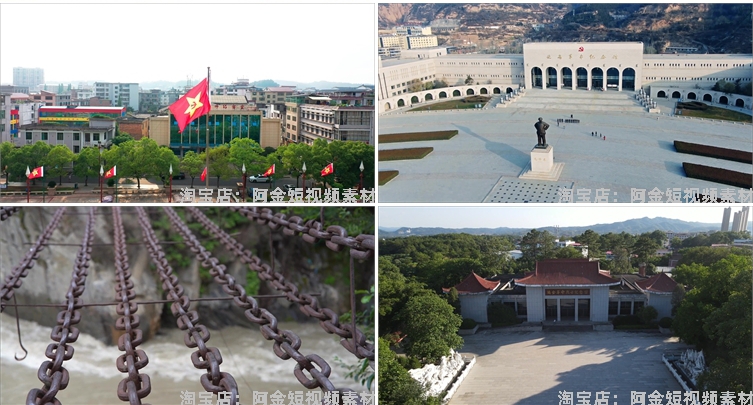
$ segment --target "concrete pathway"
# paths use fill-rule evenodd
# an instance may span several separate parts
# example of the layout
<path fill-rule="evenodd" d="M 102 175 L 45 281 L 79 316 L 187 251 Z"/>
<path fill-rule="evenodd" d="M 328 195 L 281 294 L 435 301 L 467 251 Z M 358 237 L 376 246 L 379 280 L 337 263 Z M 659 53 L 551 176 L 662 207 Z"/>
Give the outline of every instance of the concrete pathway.
<path fill-rule="evenodd" d="M 573 183 L 573 202 L 595 202 L 598 190 L 608 196 L 608 202 L 632 202 L 631 188 L 649 191 L 655 188 L 664 193 L 669 189 L 683 190 L 697 188 L 701 193 L 705 189 L 714 189 L 719 195 L 724 189 L 733 190 L 730 186 L 685 177 L 681 162 L 689 162 L 751 173 L 751 165 L 705 157 L 676 153 L 672 141 L 681 140 L 749 151 L 753 149 L 751 142 L 751 125 L 684 118 L 638 112 L 596 111 L 572 111 L 545 109 L 518 108 L 514 102 L 507 107 L 468 112 L 429 112 L 379 116 L 379 134 L 457 129 L 460 133 L 451 139 L 443 141 L 397 143 L 380 145 L 380 150 L 425 146 L 434 146 L 434 151 L 422 160 L 379 162 L 379 170 L 398 170 L 401 174 L 379 189 L 379 202 L 482 202 L 500 180 L 516 178 L 530 161 L 530 150 L 536 142 L 534 124 L 539 116 L 550 124 L 546 141 L 554 147 L 554 160 L 565 164 L 559 181 Z M 556 124 L 557 118 L 570 118 L 571 112 L 581 124 Z M 635 101 L 625 94 L 625 108 L 635 109 Z M 606 138 L 590 136 L 593 130 Z M 659 202 L 667 202 L 668 198 L 665 193 Z M 527 93 L 520 101 L 530 98 Z M 740 190 L 733 189 L 736 197 Z M 587 97 L 599 97 L 597 93 Z"/>
<path fill-rule="evenodd" d="M 574 403 L 578 403 L 577 391 L 590 393 L 590 403 L 595 403 L 596 393 L 601 391 L 608 392 L 609 404 L 630 405 L 630 391 L 646 392 L 646 396 L 657 389 L 663 396 L 668 391 L 682 390 L 660 358 L 664 351 L 686 348 L 677 339 L 655 333 L 614 331 L 606 332 L 508 332 L 504 329 L 491 329 L 475 335 L 464 337 L 465 345 L 460 351 L 464 356 L 475 355 L 477 362 L 452 399 L 449 405 L 558 405 L 560 391 L 572 392 Z"/>

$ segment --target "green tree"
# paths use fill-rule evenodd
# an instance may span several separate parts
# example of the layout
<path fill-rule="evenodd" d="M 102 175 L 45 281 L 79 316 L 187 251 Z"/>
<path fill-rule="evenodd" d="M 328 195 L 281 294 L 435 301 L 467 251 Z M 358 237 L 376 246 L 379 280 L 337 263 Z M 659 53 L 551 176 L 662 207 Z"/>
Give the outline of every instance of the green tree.
<path fill-rule="evenodd" d="M 709 369 L 699 380 L 699 388 L 703 390 L 718 389 L 748 391 L 752 389 L 750 376 L 753 369 L 751 342 L 752 309 L 750 304 L 753 300 L 750 281 L 753 276 L 753 261 L 748 251 L 745 255 L 730 255 L 708 266 L 698 263 L 692 263 L 678 267 L 678 282 L 692 282 L 691 288 L 678 306 L 672 328 L 681 340 L 706 352 Z"/>
<path fill-rule="evenodd" d="M 193 151 L 188 151 L 183 157 L 180 163 L 180 171 L 191 177 L 191 183 L 190 187 L 193 188 L 194 186 L 194 179 L 201 174 L 205 165 L 205 153 L 198 154 Z"/>
<path fill-rule="evenodd" d="M 122 133 L 118 133 L 118 135 L 114 137 L 112 143 L 115 145 L 119 145 L 125 142 L 129 141 L 133 141 L 134 139 L 130 134 L 124 133 L 120 132 Z"/>
<path fill-rule="evenodd" d="M 462 321 L 461 317 L 455 313 L 451 305 L 441 298 L 434 294 L 410 297 L 399 316 L 402 322 L 403 330 L 407 335 L 407 341 L 404 345 L 406 354 L 422 359 L 427 362 L 434 362 L 439 361 L 441 357 L 449 355 L 451 349 L 456 349 L 462 345 L 462 339 L 457 333 Z"/>
<path fill-rule="evenodd" d="M 648 261 L 651 256 L 655 255 L 656 251 L 661 245 L 652 238 L 647 234 L 641 234 L 638 238 L 633 245 L 632 249 L 632 253 L 636 255 L 639 262 L 644 262 Z"/>
<path fill-rule="evenodd" d="M 654 320 L 658 317 L 658 311 L 652 306 L 645 306 L 638 311 L 637 314 L 643 324 L 648 324 Z"/>
<path fill-rule="evenodd" d="M 588 246 L 588 258 L 600 256 L 601 251 L 601 247 L 599 243 L 599 234 L 592 230 L 588 229 L 578 236 L 573 239 L 583 245 Z"/>
<path fill-rule="evenodd" d="M 265 152 L 256 141 L 248 138 L 236 138 L 231 141 L 229 151 L 229 161 L 234 167 L 237 176 L 242 176 L 242 168 L 245 164 L 248 174 L 252 175 L 263 172 L 267 169 L 266 164 L 267 159 L 261 155 Z"/>
<path fill-rule="evenodd" d="M 99 149 L 91 147 L 84 147 L 76 158 L 73 171 L 76 176 L 81 177 L 85 177 L 85 186 L 88 186 L 88 180 L 89 176 L 95 177 L 99 175 L 100 158 Z"/>
<path fill-rule="evenodd" d="M 57 145 L 52 148 L 42 162 L 46 169 L 47 174 L 51 177 L 59 177 L 58 184 L 62 184 L 62 175 L 68 173 L 69 165 L 74 161 L 75 156 L 66 145 Z"/>
<path fill-rule="evenodd" d="M 230 164 L 230 147 L 226 144 L 210 149 L 209 156 L 209 162 L 208 175 L 215 176 L 217 179 L 217 186 L 219 189 L 219 183 L 220 179 L 227 179 L 235 174 L 233 169 Z"/>
<path fill-rule="evenodd" d="M 571 246 L 568 246 L 563 248 L 557 249 L 554 254 L 556 258 L 561 259 L 582 259 L 583 257 L 581 251 Z"/>
<path fill-rule="evenodd" d="M 553 235 L 547 231 L 539 231 L 535 229 L 531 229 L 520 241 L 520 248 L 523 254 L 523 259 L 533 262 L 554 257 L 555 239 Z"/>
<path fill-rule="evenodd" d="M 165 176 L 168 172 L 166 164 L 163 169 L 160 160 L 162 154 L 158 145 L 152 138 L 143 138 L 135 143 L 131 156 L 132 160 L 132 173 L 134 173 L 137 180 L 137 188 L 140 189 L 140 179 L 150 176 Z M 174 161 L 177 167 L 177 160 Z"/>
<path fill-rule="evenodd" d="M 621 247 L 614 250 L 613 253 L 614 257 L 613 262 L 613 266 L 612 270 L 614 273 L 621 274 L 629 273 L 631 270 L 630 260 L 630 256 L 628 250 Z"/>
<path fill-rule="evenodd" d="M 469 75 L 468 75 L 464 82 L 467 85 L 472 85 L 474 83 L 474 79 Z"/>
<path fill-rule="evenodd" d="M 296 187 L 298 187 L 298 179 L 302 174 L 302 169 L 303 163 L 307 162 L 307 169 L 310 174 L 312 166 L 309 166 L 313 163 L 311 149 L 307 144 L 300 143 L 280 147 L 277 152 L 281 157 L 284 170 L 296 176 Z"/>
<path fill-rule="evenodd" d="M 42 141 L 38 141 L 32 145 L 28 156 L 30 165 L 30 168 L 38 167 L 44 165 L 44 160 L 52 149 L 50 145 Z M 32 184 L 35 184 L 36 179 L 32 180 Z M 23 174 L 25 175 L 25 168 Z"/>
<path fill-rule="evenodd" d="M 151 174 L 157 175 L 163 180 L 163 186 L 170 175 L 170 168 L 172 165 L 173 173 L 179 168 L 180 160 L 170 148 L 162 146 L 157 149 L 156 171 Z"/>
<path fill-rule="evenodd" d="M 390 344 L 386 339 L 379 338 L 378 346 L 379 364 L 378 382 L 379 392 L 379 404 L 384 405 L 423 405 L 423 390 L 419 383 L 410 376 L 405 368 L 398 362 L 396 354 L 390 350 Z"/>
<path fill-rule="evenodd" d="M 112 145 L 108 150 L 103 153 L 103 160 L 102 165 L 105 170 L 113 166 L 117 166 L 118 178 L 128 178 L 140 176 L 141 171 L 135 163 L 135 157 L 136 141 L 129 141 L 118 145 Z M 99 173 L 99 166 L 97 169 L 97 173 Z"/>

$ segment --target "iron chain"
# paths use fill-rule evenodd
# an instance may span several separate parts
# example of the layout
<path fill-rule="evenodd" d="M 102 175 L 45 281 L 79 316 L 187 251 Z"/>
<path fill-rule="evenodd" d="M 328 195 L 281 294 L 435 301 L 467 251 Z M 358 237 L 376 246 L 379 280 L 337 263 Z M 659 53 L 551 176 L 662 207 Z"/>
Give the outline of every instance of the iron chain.
<path fill-rule="evenodd" d="M 162 288 L 173 301 L 171 308 L 173 314 L 177 319 L 177 324 L 180 329 L 186 331 L 184 338 L 185 346 L 199 349 L 191 354 L 191 361 L 196 368 L 208 371 L 200 377 L 200 381 L 205 390 L 217 394 L 221 392 L 230 392 L 230 404 L 237 404 L 239 400 L 238 389 L 235 379 L 229 373 L 221 372 L 219 367 L 223 360 L 219 351 L 216 347 L 208 347 L 206 343 L 210 337 L 209 330 L 203 325 L 199 323 L 199 317 L 197 311 L 189 311 L 190 302 L 187 296 L 183 295 L 184 290 L 169 264 L 152 228 L 145 210 L 141 207 L 136 207 L 139 222 L 141 226 L 145 243 L 154 263 L 157 267 L 162 284 Z"/>
<path fill-rule="evenodd" d="M 148 358 L 143 350 L 137 350 L 136 347 L 143 342 L 143 332 L 139 329 L 140 319 L 136 313 L 138 309 L 138 304 L 132 301 L 136 296 L 129 266 L 125 234 L 120 211 L 120 207 L 113 207 L 112 211 L 114 232 L 116 283 L 115 287 L 116 299 L 119 303 L 116 308 L 116 312 L 120 315 L 116 322 L 115 329 L 125 331 L 118 339 L 118 348 L 125 353 L 117 358 L 116 366 L 120 372 L 129 374 L 118 384 L 117 395 L 121 401 L 128 401 L 132 405 L 141 405 L 141 400 L 151 392 L 150 377 L 146 374 L 140 374 L 139 370 L 145 367 L 148 363 Z"/>
<path fill-rule="evenodd" d="M 71 280 L 66 296 L 67 308 L 58 313 L 57 320 L 58 325 L 53 328 L 51 339 L 58 343 L 51 343 L 47 348 L 44 355 L 52 361 L 44 361 L 38 370 L 38 377 L 45 387 L 41 389 L 33 389 L 27 394 L 26 405 L 46 405 L 51 404 L 60 405 L 60 401 L 56 397 L 57 393 L 67 387 L 69 380 L 69 373 L 63 366 L 63 362 L 72 358 L 74 352 L 73 347 L 68 345 L 77 341 L 80 331 L 74 325 L 78 324 L 81 319 L 80 307 L 83 302 L 81 296 L 83 294 L 90 260 L 92 232 L 94 223 L 95 207 L 91 207 L 88 218 L 83 239 L 75 261 Z"/>
<path fill-rule="evenodd" d="M 252 297 L 247 295 L 244 288 L 230 275 L 225 272 L 226 266 L 220 264 L 218 259 L 212 256 L 210 252 L 205 249 L 188 227 L 171 207 L 163 207 L 172 224 L 176 228 L 195 255 L 203 267 L 208 268 L 215 281 L 222 285 L 222 289 L 228 294 L 234 297 L 234 302 L 245 311 L 245 315 L 248 320 L 259 325 L 261 333 L 266 340 L 274 340 L 273 351 L 279 358 L 285 360 L 293 358 L 297 363 L 294 369 L 294 374 L 300 383 L 309 389 L 320 388 L 325 392 L 338 391 L 329 379 L 331 368 L 322 358 L 314 354 L 305 356 L 298 351 L 301 345 L 301 340 L 294 332 L 287 330 L 279 331 L 278 326 L 278 321 L 274 315 L 265 309 L 258 306 L 257 301 Z M 308 378 L 302 370 L 308 371 L 313 378 Z"/>
<path fill-rule="evenodd" d="M 21 209 L 18 207 L 0 207 L 0 221 L 4 221 L 7 219 L 12 215 L 18 212 Z"/>
<path fill-rule="evenodd" d="M 310 220 L 304 223 L 302 218 L 295 216 L 288 218 L 285 214 L 279 213 L 275 214 L 270 208 L 244 207 L 230 207 L 231 210 L 239 213 L 249 219 L 261 224 L 266 224 L 273 230 L 282 229 L 284 234 L 291 236 L 300 234 L 304 240 L 310 243 L 314 243 L 318 240 L 325 240 L 327 247 L 331 250 L 340 252 L 343 247 L 350 247 L 350 255 L 356 259 L 363 260 L 373 256 L 375 248 L 375 239 L 374 235 L 361 234 L 356 237 L 347 236 L 347 231 L 341 226 L 330 226 L 323 230 L 323 224 L 315 220 Z"/>
<path fill-rule="evenodd" d="M 19 264 L 13 268 L 9 275 L 7 276 L 3 285 L 0 289 L 0 313 L 4 308 L 4 304 L 13 297 L 15 289 L 20 288 L 22 284 L 22 278 L 26 277 L 30 269 L 35 265 L 40 253 L 44 248 L 47 242 L 52 235 L 55 229 L 62 218 L 66 208 L 61 206 L 55 213 L 52 219 L 35 243 L 29 250 Z"/>
<path fill-rule="evenodd" d="M 333 311 L 327 308 L 320 308 L 317 299 L 308 294 L 299 292 L 297 286 L 286 280 L 282 274 L 274 270 L 267 264 L 262 262 L 260 258 L 245 248 L 236 240 L 215 224 L 198 209 L 191 207 L 187 209 L 214 237 L 222 242 L 226 248 L 238 257 L 252 270 L 256 272 L 260 278 L 268 282 L 277 290 L 285 293 L 289 301 L 295 302 L 304 314 L 319 320 L 324 330 L 331 334 L 335 334 L 344 339 L 340 343 L 359 359 L 366 358 L 373 362 L 375 355 L 374 344 L 367 341 L 365 335 L 356 328 L 356 345 L 346 339 L 353 339 L 352 325 L 340 324 L 338 315 Z M 299 222 L 293 219 L 299 217 L 292 217 L 289 223 L 294 224 Z"/>

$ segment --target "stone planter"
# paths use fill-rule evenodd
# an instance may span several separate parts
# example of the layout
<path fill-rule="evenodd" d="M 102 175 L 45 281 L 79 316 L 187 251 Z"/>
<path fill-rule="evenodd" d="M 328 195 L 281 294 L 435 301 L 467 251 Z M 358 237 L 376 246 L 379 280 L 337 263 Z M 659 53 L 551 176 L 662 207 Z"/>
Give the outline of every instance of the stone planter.
<path fill-rule="evenodd" d="M 460 329 L 458 330 L 458 334 L 462 336 L 471 335 L 475 334 L 479 327 L 478 324 L 473 328 L 471 329 Z"/>
<path fill-rule="evenodd" d="M 50 196 L 55 196 L 56 194 L 56 188 L 54 187 L 48 187 L 47 190 L 47 195 Z"/>

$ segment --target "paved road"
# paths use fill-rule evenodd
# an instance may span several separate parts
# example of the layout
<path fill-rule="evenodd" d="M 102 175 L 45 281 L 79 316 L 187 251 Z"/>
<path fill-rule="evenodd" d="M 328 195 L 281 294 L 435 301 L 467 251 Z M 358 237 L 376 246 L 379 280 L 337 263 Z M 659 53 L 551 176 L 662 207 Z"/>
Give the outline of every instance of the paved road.
<path fill-rule="evenodd" d="M 136 189 L 136 184 L 122 185 L 118 187 L 118 202 L 125 203 L 167 203 L 167 193 L 162 187 L 161 182 L 153 183 L 147 179 L 141 179 L 141 188 L 144 192 L 140 194 L 130 193 Z M 69 195 L 57 195 L 52 197 L 32 194 L 29 199 L 29 203 L 98 203 L 100 199 L 100 191 L 98 186 L 97 179 L 90 180 L 89 185 L 84 187 L 84 181 L 80 181 L 78 190 Z M 282 188 L 285 184 L 296 186 L 296 178 L 285 177 L 277 180 L 273 183 L 254 183 L 248 182 L 247 189 L 254 188 L 274 189 L 276 187 Z M 191 182 L 190 178 L 186 179 L 173 181 L 173 198 L 174 202 L 180 199 L 181 189 L 189 187 Z M 26 195 L 11 196 L 2 194 L 0 189 L 0 203 L 5 205 L 22 203 L 26 203 Z M 220 188 L 232 190 L 234 196 L 236 191 L 236 183 L 241 180 L 220 180 Z M 218 195 L 216 179 L 210 179 L 210 188 L 214 189 L 212 194 L 216 199 Z M 197 178 L 194 182 L 194 189 L 205 188 L 203 183 Z M 72 178 L 70 182 L 64 180 L 63 187 L 70 187 L 78 179 Z M 103 194 L 107 195 L 113 191 L 105 189 Z"/>
<path fill-rule="evenodd" d="M 540 115 L 551 125 L 547 133 L 547 142 L 554 147 L 554 163 L 565 163 L 559 181 L 573 183 L 573 189 L 589 191 L 588 201 L 594 201 L 597 189 L 609 189 L 609 202 L 631 202 L 631 187 L 648 191 L 656 188 L 663 193 L 668 189 L 713 188 L 719 193 L 730 186 L 685 177 L 681 162 L 689 162 L 751 173 L 751 165 L 679 153 L 674 150 L 673 141 L 678 140 L 708 144 L 734 149 L 751 150 L 751 125 L 654 115 L 646 113 L 591 111 L 574 112 L 581 123 L 556 126 L 556 119 L 570 115 L 561 110 L 518 108 L 513 104 L 505 108 L 465 112 L 434 112 L 379 116 L 379 134 L 456 129 L 460 133 L 448 141 L 412 142 L 379 145 L 379 150 L 432 146 L 435 150 L 423 159 L 380 162 L 379 170 L 397 170 L 401 173 L 393 180 L 379 188 L 379 202 L 482 202 L 499 181 L 516 178 L 530 162 L 530 151 L 536 140 L 533 124 Z M 590 136 L 593 130 L 606 136 L 606 140 Z"/>
<path fill-rule="evenodd" d="M 663 396 L 668 391 L 681 390 L 680 386 L 663 363 L 661 357 L 663 351 L 686 348 L 686 345 L 678 343 L 677 339 L 654 333 L 613 331 L 609 332 L 508 332 L 503 329 L 493 329 L 474 335 L 464 337 L 465 343 L 460 352 L 464 355 L 475 355 L 477 362 L 452 399 L 449 405 L 557 405 L 559 391 L 580 392 L 590 392 L 592 404 L 598 391 L 609 392 L 609 405 L 630 405 L 630 391 L 636 391 L 650 393 L 657 389 Z M 576 396 L 572 403 L 578 403 Z"/>

